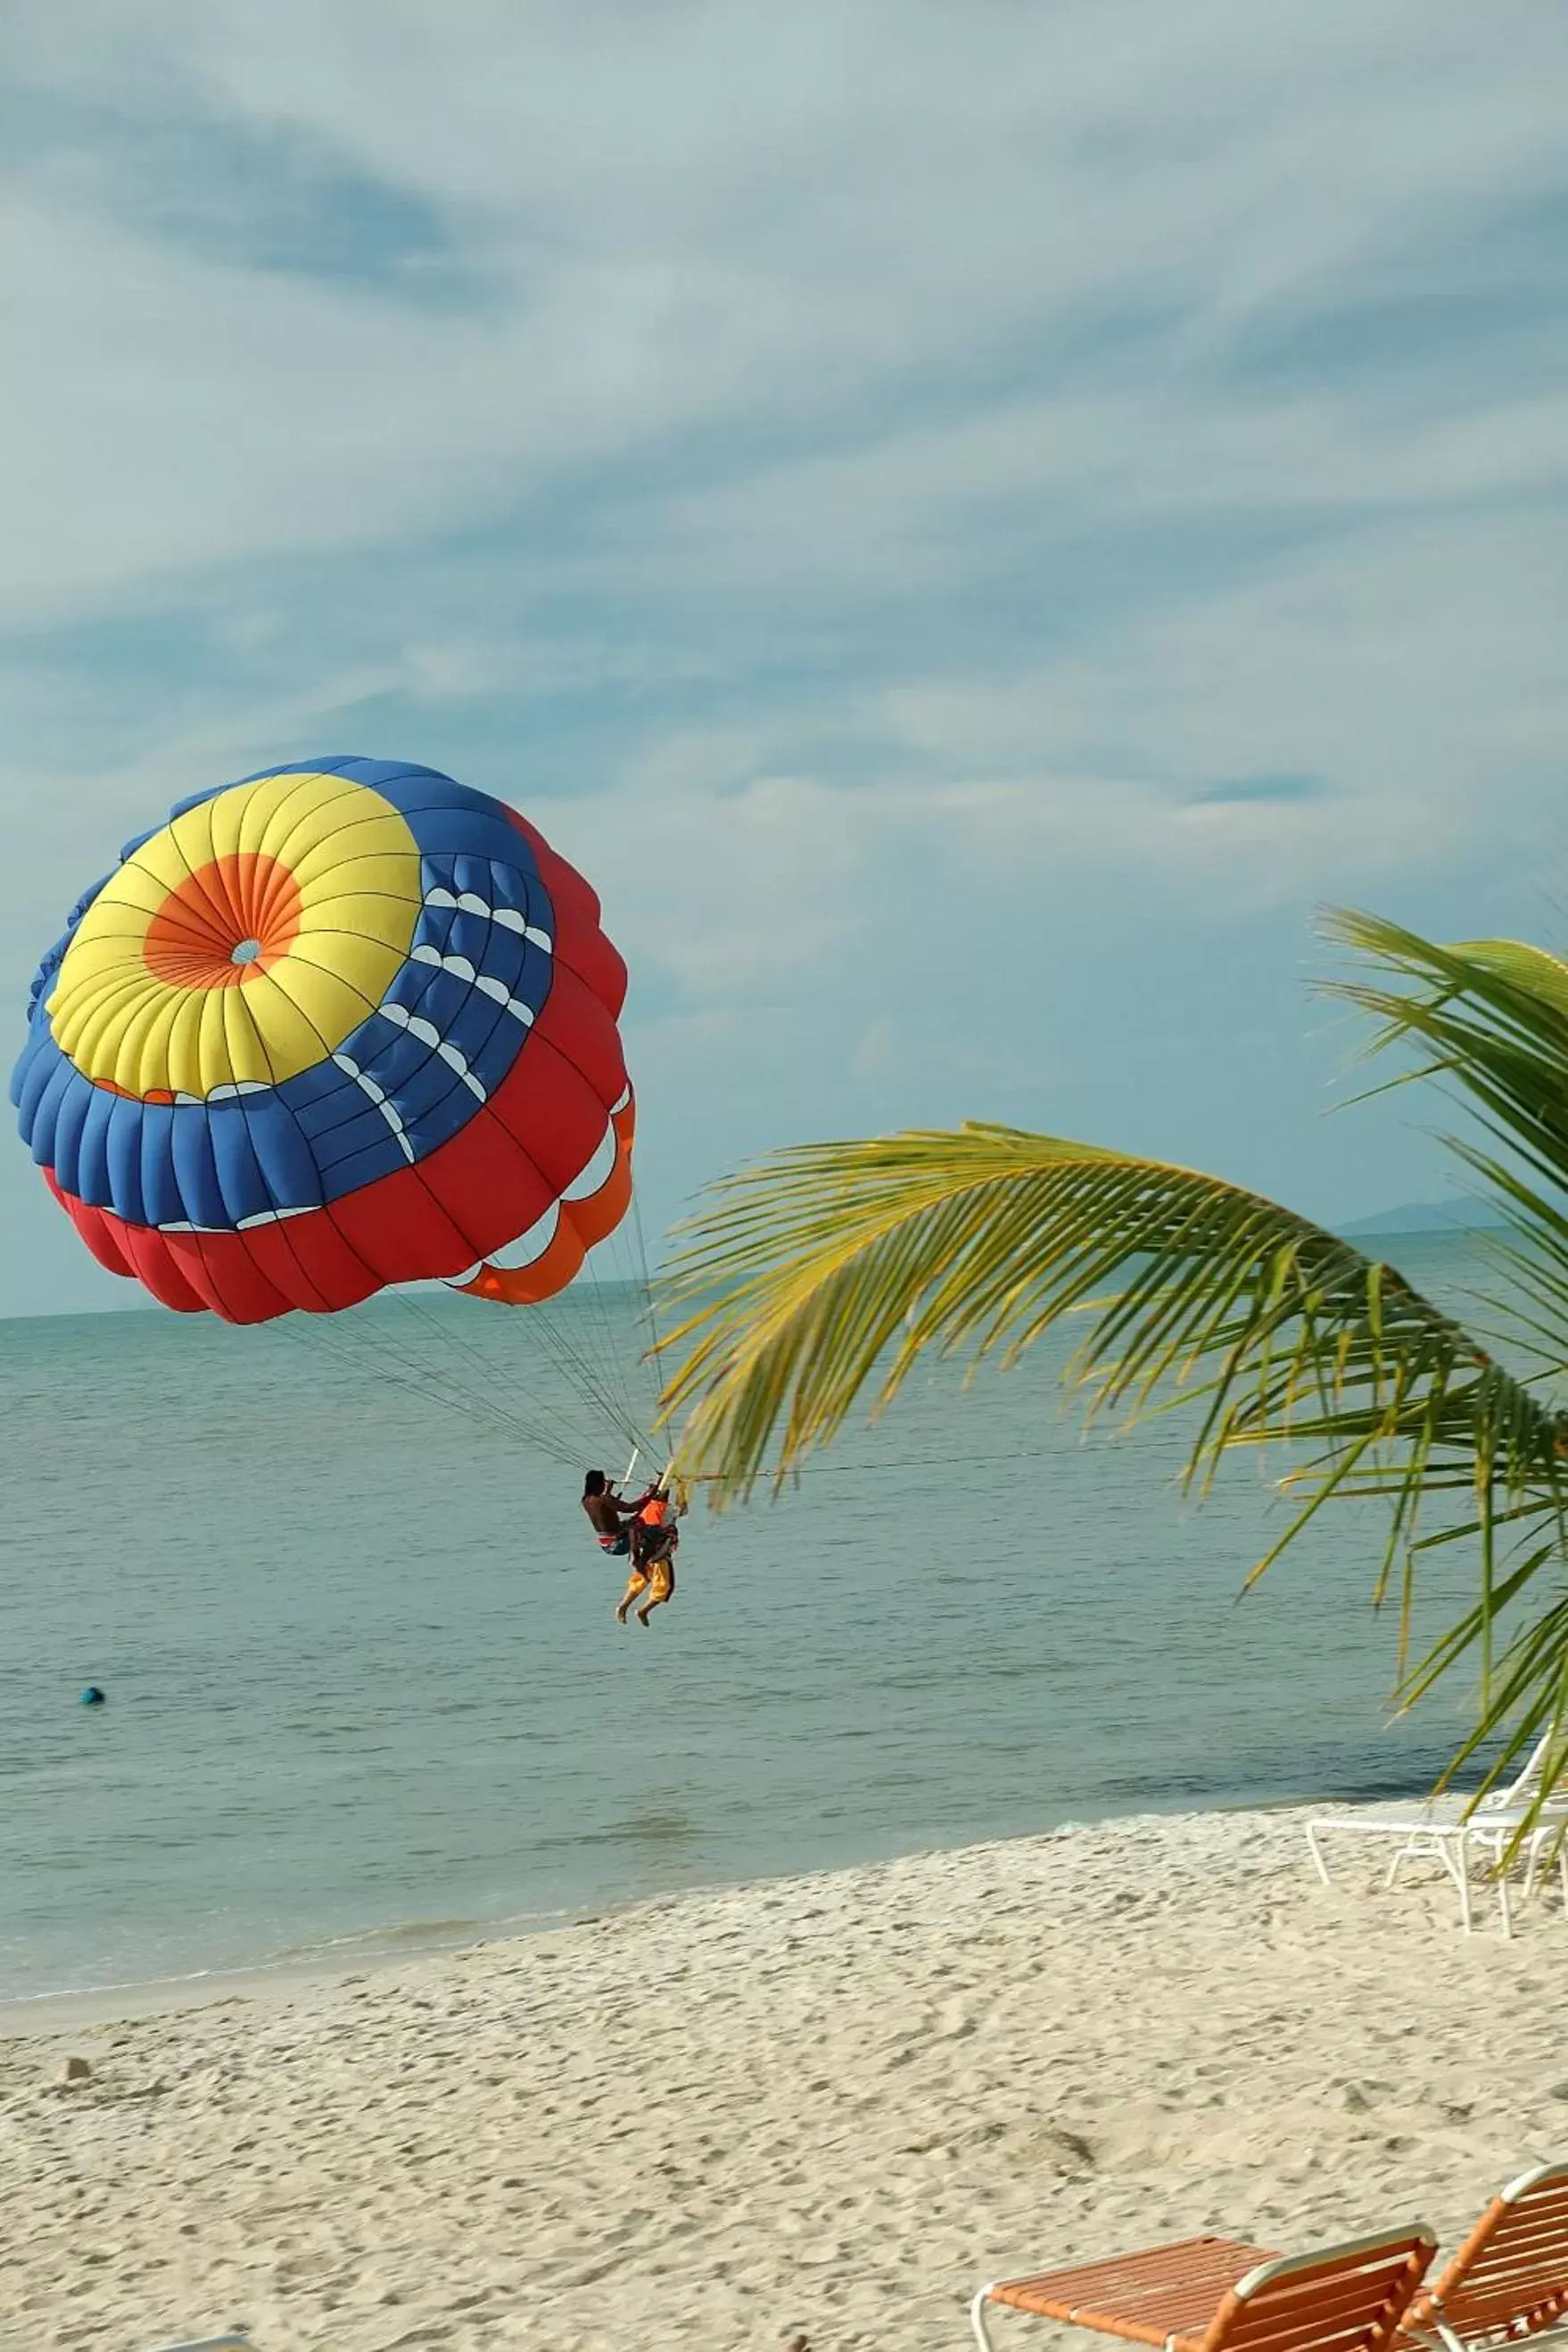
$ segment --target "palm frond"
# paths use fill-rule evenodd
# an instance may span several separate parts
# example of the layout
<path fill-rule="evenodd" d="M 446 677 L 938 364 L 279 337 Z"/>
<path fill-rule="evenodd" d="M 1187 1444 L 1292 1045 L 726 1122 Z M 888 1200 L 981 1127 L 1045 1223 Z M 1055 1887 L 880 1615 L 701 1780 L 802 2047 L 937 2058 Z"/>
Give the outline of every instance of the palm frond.
<path fill-rule="evenodd" d="M 1284 1447 L 1291 1518 L 1254 1574 L 1261 1574 L 1328 1502 L 1345 1495 L 1381 1500 L 1389 1513 L 1377 1597 L 1396 1579 L 1406 1635 L 1418 1573 L 1433 1544 L 1463 1538 L 1482 1565 L 1477 1601 L 1407 1676 L 1408 1697 L 1468 1657 L 1479 1666 L 1479 1738 L 1512 1716 L 1560 1723 L 1568 1710 L 1568 1602 L 1519 1625 L 1531 1581 L 1568 1558 L 1568 1433 L 1548 1397 L 1391 1266 L 1281 1205 L 1211 1175 L 1086 1144 L 994 1126 L 797 1147 L 722 1181 L 684 1231 L 663 1287 L 681 1361 L 662 1399 L 682 1469 L 707 1478 L 719 1503 L 785 1478 L 837 1433 L 862 1397 L 885 1406 L 928 1349 L 1009 1364 L 1067 1316 L 1081 1317 L 1086 1334 L 1068 1375 L 1102 1409 L 1131 1417 L 1183 1404 L 1194 1415 L 1185 1476 L 1202 1491 L 1236 1447 Z M 1344 915 L 1335 928 L 1377 970 L 1339 988 L 1379 1020 L 1378 1044 L 1415 1041 L 1426 1071 L 1445 1074 L 1479 1110 L 1493 1148 L 1468 1146 L 1472 1171 L 1510 1213 L 1538 1366 L 1561 1369 L 1568 1324 L 1568 1218 L 1553 1195 L 1568 1177 L 1568 965 L 1505 941 L 1440 950 L 1395 927 Z M 1436 1501 L 1447 1523 L 1428 1533 L 1421 1516 Z"/>
<path fill-rule="evenodd" d="M 1331 1447 L 1335 1483 L 1363 1486 L 1374 1473 L 1367 1451 L 1397 1444 L 1464 1470 L 1480 1432 L 1510 1486 L 1552 1458 L 1555 1423 L 1461 1326 L 1422 1297 L 1396 1271 L 1289 1210 L 1209 1175 L 1084 1144 L 973 1124 L 963 1129 L 792 1149 L 718 1185 L 666 1276 L 665 1306 L 686 1314 L 668 1344 L 689 1349 L 663 1400 L 667 1420 L 689 1411 L 680 1456 L 742 1495 L 768 1472 L 783 1476 L 836 1433 L 868 1384 L 885 1405 L 928 1348 L 1014 1360 L 1067 1314 L 1087 1311 L 1089 1330 L 1072 1369 L 1100 1405 L 1142 1411 L 1175 1397 L 1203 1406 L 1187 1475 L 1205 1483 L 1226 1450 L 1286 1437 Z"/>
<path fill-rule="evenodd" d="M 1499 1343 L 1525 1352 L 1542 1378 L 1559 1379 L 1568 1368 L 1568 963 L 1536 947 L 1502 939 L 1437 946 L 1380 919 L 1339 911 L 1324 925 L 1328 935 L 1353 950 L 1376 975 L 1329 982 L 1327 991 L 1375 1017 L 1372 1053 L 1405 1044 L 1417 1049 L 1415 1062 L 1390 1083 L 1437 1077 L 1469 1104 L 1484 1142 L 1458 1134 L 1444 1138 L 1510 1239 L 1489 1245 L 1504 1284 L 1493 1305 Z"/>
<path fill-rule="evenodd" d="M 1374 1016 L 1370 1053 L 1405 1044 L 1417 1048 L 1417 1061 L 1390 1082 L 1397 1086 L 1433 1076 L 1446 1080 L 1477 1112 L 1481 1130 L 1508 1155 L 1506 1164 L 1461 1139 L 1450 1139 L 1506 1214 L 1564 1231 L 1561 1204 L 1568 1192 L 1568 964 L 1537 948 L 1508 940 L 1484 940 L 1439 947 L 1382 919 L 1341 910 L 1326 919 L 1326 934 L 1354 950 L 1372 973 L 1326 983 L 1327 992 Z"/>

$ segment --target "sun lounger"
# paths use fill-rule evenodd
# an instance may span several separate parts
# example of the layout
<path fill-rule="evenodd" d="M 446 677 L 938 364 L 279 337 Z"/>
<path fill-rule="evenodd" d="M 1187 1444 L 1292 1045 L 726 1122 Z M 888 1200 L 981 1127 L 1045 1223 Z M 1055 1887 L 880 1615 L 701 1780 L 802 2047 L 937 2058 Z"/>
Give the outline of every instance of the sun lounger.
<path fill-rule="evenodd" d="M 995 2352 L 986 2324 L 988 2305 L 1000 2305 L 1173 2352 L 1384 2352 L 1428 2268 L 1436 2242 L 1424 2225 L 1413 2224 L 1302 2255 L 1281 2257 L 1244 2242 L 1206 2236 L 984 2287 L 971 2303 L 971 2322 L 980 2352 Z"/>
<path fill-rule="evenodd" d="M 1503 1936 L 1511 1937 L 1512 1919 L 1505 1854 L 1537 1800 L 1552 1734 L 1538 1742 L 1515 1780 L 1481 1799 L 1472 1809 L 1468 1799 L 1456 1795 L 1426 1800 L 1386 1811 L 1351 1812 L 1316 1817 L 1306 1824 L 1307 1842 L 1320 1878 L 1325 1885 L 1332 1884 L 1321 1843 L 1326 1835 L 1342 1834 L 1394 1842 L 1386 1884 L 1392 1887 L 1404 1863 L 1415 1858 L 1436 1859 L 1447 1872 L 1458 1890 L 1463 1928 L 1468 1934 L 1472 1926 L 1470 1858 L 1473 1853 L 1492 1865 Z M 1566 1909 L 1568 1898 L 1568 1793 L 1551 1798 L 1524 1841 L 1526 1897 L 1532 1891 L 1542 1863 L 1556 1853 Z"/>
<path fill-rule="evenodd" d="M 1568 2164 L 1542 2165 L 1521 2175 L 1499 2194 L 1430 2287 L 1419 2292 L 1401 2324 L 1403 2336 L 1444 2352 L 1473 2352 L 1473 2348 L 1517 2342 L 1568 2328 Z"/>

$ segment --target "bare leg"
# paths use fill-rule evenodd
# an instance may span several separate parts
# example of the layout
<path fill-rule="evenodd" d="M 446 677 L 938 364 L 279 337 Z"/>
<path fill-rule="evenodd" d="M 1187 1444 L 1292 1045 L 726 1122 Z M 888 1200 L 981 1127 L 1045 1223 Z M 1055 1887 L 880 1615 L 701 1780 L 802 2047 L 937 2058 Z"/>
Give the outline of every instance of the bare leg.
<path fill-rule="evenodd" d="M 647 1570 L 640 1565 L 634 1565 L 625 1591 L 616 1612 L 617 1622 L 624 1624 L 633 1603 L 647 1588 L 649 1580 Z"/>

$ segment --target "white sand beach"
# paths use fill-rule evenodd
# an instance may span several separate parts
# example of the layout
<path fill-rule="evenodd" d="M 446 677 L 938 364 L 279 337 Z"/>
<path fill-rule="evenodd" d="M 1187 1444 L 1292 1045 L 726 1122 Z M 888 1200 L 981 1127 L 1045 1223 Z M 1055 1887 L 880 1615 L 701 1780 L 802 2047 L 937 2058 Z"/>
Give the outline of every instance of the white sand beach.
<path fill-rule="evenodd" d="M 243 2324 L 261 2352 L 380 2352 L 416 2346 L 623 2352 L 774 2347 L 803 2332 L 816 2352 L 936 2352 L 965 2343 L 964 2300 L 981 2279 L 1210 2228 L 1289 2249 L 1383 2221 L 1420 2215 L 1450 2242 L 1498 2185 L 1531 2160 L 1568 2152 L 1568 1929 L 1555 1889 L 1525 1908 L 1510 1945 L 1489 1916 L 1465 1939 L 1450 1891 L 1429 1873 L 1384 1895 L 1375 1853 L 1347 1854 L 1344 1886 L 1323 1890 L 1310 1872 L 1297 1812 L 1147 1818 L 660 1903 L 565 1930 L 133 2020 L 28 2033 L 0 2042 L 1 2345 L 140 2347 Z M 1039 2322 L 1001 2320 L 1008 2342 L 1048 2339 Z"/>

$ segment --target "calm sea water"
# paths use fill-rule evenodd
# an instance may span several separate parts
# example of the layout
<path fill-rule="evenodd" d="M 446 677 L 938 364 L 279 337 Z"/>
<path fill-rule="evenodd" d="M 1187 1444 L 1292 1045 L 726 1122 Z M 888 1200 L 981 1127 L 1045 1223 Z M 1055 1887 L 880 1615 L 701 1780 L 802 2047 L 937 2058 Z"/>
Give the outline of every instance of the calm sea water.
<path fill-rule="evenodd" d="M 781 1503 L 687 1522 L 678 1600 L 645 1632 L 613 1622 L 620 1570 L 595 1551 L 578 1505 L 581 1465 L 541 1453 L 529 1432 L 572 1454 L 584 1429 L 613 1473 L 625 1466 L 593 1396 L 605 1353 L 636 1354 L 628 1305 L 608 1293 L 576 1310 L 592 1318 L 593 1363 L 555 1356 L 528 1317 L 446 1299 L 249 1332 L 152 1312 L 0 1324 L 0 1402 L 6 1460 L 0 1550 L 0 1994 L 99 1986 L 544 1919 L 686 1885 L 820 1866 L 1121 1812 L 1382 1791 L 1420 1783 L 1449 1751 L 1462 1693 L 1389 1727 L 1394 1627 L 1368 1608 L 1376 1527 L 1346 1508 L 1238 1606 L 1241 1578 L 1280 1521 L 1262 1475 L 1239 1467 L 1201 1510 L 1180 1503 L 1176 1427 L 1087 1445 L 1059 1405 L 1052 1356 L 963 1393 L 938 1372 L 870 1432 L 859 1430 Z M 1423 1240 L 1396 1247 L 1413 1278 L 1452 1291 L 1470 1271 L 1462 1243 Z M 89 1680 L 109 1694 L 100 1710 L 77 1703 Z"/>

